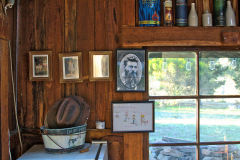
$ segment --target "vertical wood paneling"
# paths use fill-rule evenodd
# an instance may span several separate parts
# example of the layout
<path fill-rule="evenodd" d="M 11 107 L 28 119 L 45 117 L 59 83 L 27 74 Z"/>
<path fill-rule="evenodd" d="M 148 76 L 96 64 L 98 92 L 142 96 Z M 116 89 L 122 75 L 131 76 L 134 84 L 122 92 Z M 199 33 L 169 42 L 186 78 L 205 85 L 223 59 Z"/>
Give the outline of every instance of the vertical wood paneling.
<path fill-rule="evenodd" d="M 112 27 L 112 22 L 108 18 L 108 8 L 112 9 L 112 7 L 109 2 L 108 0 L 95 0 L 95 26 L 95 50 L 107 50 L 107 42 L 108 44 L 107 37 L 107 30 Z M 105 119 L 106 112 L 102 112 L 102 108 L 105 111 L 107 107 L 108 103 L 108 98 L 112 95 L 109 95 L 109 88 L 110 90 L 109 82 L 95 82 L 96 84 L 96 93 L 96 100 L 95 104 L 96 108 L 96 113 L 95 117 L 97 121 L 98 120 L 104 121 Z M 109 25 L 109 26 L 107 25 L 108 23 Z M 110 22 L 107 21 L 109 20 Z"/>
<path fill-rule="evenodd" d="M 202 26 L 202 21 L 203 7 L 203 0 L 197 0 L 195 1 L 196 5 L 195 3 L 196 10 L 198 17 L 198 26 Z"/>
<path fill-rule="evenodd" d="M 124 160 L 143 160 L 143 153 L 142 146 L 143 148 L 143 143 L 142 138 L 143 140 L 143 134 L 141 133 L 126 133 L 128 134 L 124 134 Z"/>
<path fill-rule="evenodd" d="M 120 17 L 119 13 L 119 7 L 118 9 L 119 4 L 120 4 L 118 0 L 109 1 L 107 0 L 101 1 L 103 0 L 96 0 L 96 14 L 95 25 L 96 23 L 95 30 L 95 50 L 112 50 L 112 51 L 117 47 L 118 37 L 118 26 Z M 101 94 L 96 94 L 96 112 L 97 110 L 96 120 L 105 120 L 106 122 L 106 127 L 110 129 L 111 123 L 111 105 L 112 97 L 114 89 L 114 85 L 112 81 L 108 81 L 106 82 L 96 82 L 96 93 L 100 93 Z M 102 112 L 102 110 L 106 111 L 107 112 Z M 111 67 L 113 67 L 114 63 L 113 63 Z"/>
<path fill-rule="evenodd" d="M 129 1 L 130 0 L 122 0 L 120 1 L 121 3 L 121 8 L 122 14 L 121 12 L 122 18 L 122 25 L 133 26 L 135 26 L 135 16 L 136 18 L 135 12 L 135 8 L 136 4 L 134 3 L 137 1 L 133 0 Z"/>
<path fill-rule="evenodd" d="M 8 143 L 9 139 L 8 133 L 9 125 L 9 121 L 8 117 L 9 113 L 9 104 L 8 100 L 9 94 L 9 84 L 8 86 L 9 79 L 9 75 L 8 77 L 9 71 L 9 59 L 8 54 L 9 56 L 8 41 L 6 40 L 0 39 L 0 66 L 1 64 L 0 71 L 1 77 L 0 81 L 1 85 L 1 95 L 0 99 L 1 109 L 1 155 L 1 159 L 4 160 L 6 159 L 7 160 L 9 156 L 8 151 L 9 147 Z"/>
<path fill-rule="evenodd" d="M 94 16 L 95 18 L 94 11 L 94 0 L 83 0 L 79 1 L 79 0 L 77 2 L 77 31 L 76 29 L 77 37 L 77 49 L 78 51 L 82 51 L 83 55 L 83 77 L 88 77 L 88 67 L 85 66 L 89 66 L 88 53 L 90 50 L 94 50 L 94 43 L 95 45 L 94 38 Z M 88 122 L 88 128 L 95 128 L 95 116 L 96 112 L 95 105 L 95 83 L 89 82 L 88 80 L 84 80 L 84 82 L 77 85 L 77 90 L 76 88 L 77 95 L 82 96 L 90 106 L 90 116 Z"/>
<path fill-rule="evenodd" d="M 77 25 L 77 15 L 76 4 L 77 4 L 76 0 L 65 0 L 65 13 L 64 18 L 65 16 L 64 27 L 64 34 L 65 32 L 64 41 L 64 51 L 67 52 L 71 52 L 76 51 L 77 35 L 76 37 L 77 28 L 76 23 Z M 65 92 L 61 95 L 64 96 L 75 95 L 75 88 L 76 84 L 72 83 L 68 83 L 70 84 L 63 84 L 64 86 L 64 90 L 61 91 Z"/>
<path fill-rule="evenodd" d="M 21 119 L 20 124 L 23 126 L 34 127 L 34 115 L 32 99 L 32 83 L 28 81 L 28 63 L 27 65 L 28 59 L 28 52 L 30 49 L 34 49 L 34 47 L 32 43 L 34 36 L 34 5 L 34 1 L 20 1 L 18 6 L 17 23 L 17 49 L 16 47 L 17 53 L 17 59 L 18 75 L 17 79 L 18 85 L 18 108 L 20 109 Z"/>
<path fill-rule="evenodd" d="M 138 133 L 134 134 L 124 134 L 124 159 L 133 160 L 135 160 L 135 158 L 139 160 L 142 160 L 143 156 L 143 133 Z M 138 92 L 135 92 L 131 93 L 124 93 L 123 98 L 124 101 L 140 101 L 144 99 L 144 93 Z"/>
<path fill-rule="evenodd" d="M 45 49 L 47 50 L 51 50 L 53 55 L 52 54 L 53 62 L 52 60 L 53 78 L 54 76 L 53 81 L 44 83 L 44 105 L 45 107 L 43 112 L 43 116 L 42 120 L 44 120 L 46 114 L 49 109 L 57 100 L 61 98 L 61 86 L 59 82 L 59 77 L 58 68 L 59 64 L 57 60 L 58 60 L 58 53 L 61 53 L 64 49 L 64 45 L 62 45 L 64 41 L 64 10 L 61 8 L 64 8 L 64 2 L 61 0 L 48 0 L 47 3 L 45 13 L 46 11 L 46 19 L 45 30 L 46 34 L 45 41 Z M 54 20 L 52 19 L 54 16 Z"/>
<path fill-rule="evenodd" d="M 239 19 L 238 18 L 239 16 L 238 3 L 240 3 L 238 0 L 232 0 L 232 5 L 235 12 L 236 18 L 236 24 L 239 25 Z"/>
<path fill-rule="evenodd" d="M 35 46 L 34 50 L 46 50 L 46 23 L 47 23 L 46 19 L 47 15 L 46 11 L 47 7 L 47 1 L 45 0 L 35 0 L 35 7 L 34 26 L 34 40 L 35 38 L 34 45 Z M 32 92 L 33 98 L 33 102 L 34 106 L 33 107 L 36 119 L 35 120 L 35 127 L 39 128 L 39 127 L 43 126 L 44 118 L 44 112 L 46 107 L 44 99 L 44 94 L 45 82 L 33 82 L 33 88 Z"/>

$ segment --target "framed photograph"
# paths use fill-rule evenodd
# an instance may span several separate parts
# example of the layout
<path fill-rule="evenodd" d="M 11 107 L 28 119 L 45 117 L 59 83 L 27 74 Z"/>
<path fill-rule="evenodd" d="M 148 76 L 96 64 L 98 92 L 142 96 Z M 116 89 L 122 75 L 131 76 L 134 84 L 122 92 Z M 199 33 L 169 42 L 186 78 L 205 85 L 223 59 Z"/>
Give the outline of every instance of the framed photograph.
<path fill-rule="evenodd" d="M 90 71 L 89 80 L 92 81 L 103 81 L 112 80 L 112 67 L 111 69 L 112 63 L 112 51 L 90 51 L 89 54 L 89 65 Z"/>
<path fill-rule="evenodd" d="M 144 92 L 145 90 L 145 50 L 141 49 L 117 49 L 117 72 L 116 70 L 117 76 L 116 91 L 125 91 Z"/>
<path fill-rule="evenodd" d="M 60 79 L 60 83 L 68 83 L 81 82 L 83 81 L 82 76 L 82 53 L 80 52 L 75 52 L 71 53 L 63 53 L 59 54 L 59 59 Z"/>
<path fill-rule="evenodd" d="M 29 54 L 29 77 L 30 81 L 48 81 L 52 79 L 52 52 L 50 51 L 30 51 Z"/>
<path fill-rule="evenodd" d="M 153 132 L 154 130 L 154 102 L 152 101 L 136 101 L 134 102 L 112 102 L 112 132 Z"/>

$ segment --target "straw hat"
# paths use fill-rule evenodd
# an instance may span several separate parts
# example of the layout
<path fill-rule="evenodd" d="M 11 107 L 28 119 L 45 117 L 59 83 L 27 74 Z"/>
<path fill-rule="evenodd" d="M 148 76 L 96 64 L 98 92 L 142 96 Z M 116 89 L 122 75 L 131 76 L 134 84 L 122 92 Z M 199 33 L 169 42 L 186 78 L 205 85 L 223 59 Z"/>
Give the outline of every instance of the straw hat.
<path fill-rule="evenodd" d="M 68 96 L 70 97 L 63 98 L 59 100 L 51 107 L 46 116 L 44 124 L 46 128 L 56 129 L 59 128 L 66 128 L 78 126 L 85 124 L 86 124 L 87 121 L 89 116 L 90 108 L 88 104 L 86 103 L 82 97 L 74 96 Z"/>

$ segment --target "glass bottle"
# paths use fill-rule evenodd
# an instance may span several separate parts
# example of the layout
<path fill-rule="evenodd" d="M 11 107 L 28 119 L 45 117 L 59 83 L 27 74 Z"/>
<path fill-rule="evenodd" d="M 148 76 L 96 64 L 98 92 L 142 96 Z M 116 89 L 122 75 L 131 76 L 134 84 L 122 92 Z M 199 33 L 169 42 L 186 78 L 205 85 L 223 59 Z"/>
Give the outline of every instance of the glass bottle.
<path fill-rule="evenodd" d="M 188 20 L 187 15 L 188 12 L 187 7 L 187 0 L 176 0 L 176 10 L 175 14 L 176 22 L 176 26 L 187 26 L 188 21 L 187 18 Z"/>
<path fill-rule="evenodd" d="M 234 11 L 231 4 L 231 1 L 227 1 L 226 17 L 226 26 L 236 26 L 236 19 Z"/>
<path fill-rule="evenodd" d="M 198 17 L 195 7 L 195 3 L 191 3 L 191 9 L 189 13 L 188 20 L 188 25 L 191 26 L 198 26 Z"/>
<path fill-rule="evenodd" d="M 165 0 L 164 5 L 164 26 L 172 26 L 173 25 L 173 21 L 172 8 L 172 0 Z"/>
<path fill-rule="evenodd" d="M 214 8 L 213 6 L 214 10 L 213 8 L 214 12 L 213 10 L 214 18 L 214 25 L 217 26 L 225 26 L 226 24 L 226 19 L 225 15 L 226 7 L 226 0 L 214 0 Z"/>

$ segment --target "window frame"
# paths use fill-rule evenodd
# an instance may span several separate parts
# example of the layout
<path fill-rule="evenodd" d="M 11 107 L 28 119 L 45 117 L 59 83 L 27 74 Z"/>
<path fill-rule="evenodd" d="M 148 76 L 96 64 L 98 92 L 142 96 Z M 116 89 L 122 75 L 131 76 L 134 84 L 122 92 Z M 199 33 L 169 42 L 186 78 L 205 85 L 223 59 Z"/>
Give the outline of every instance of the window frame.
<path fill-rule="evenodd" d="M 147 82 L 146 88 L 147 86 L 147 96 L 148 100 L 158 100 L 169 99 L 167 100 L 176 99 L 195 99 L 196 101 L 196 142 L 190 143 L 149 143 L 149 135 L 148 137 L 148 149 L 150 148 L 149 147 L 166 146 L 195 146 L 196 148 L 196 154 L 197 160 L 201 159 L 200 158 L 200 147 L 204 145 L 223 145 L 240 144 L 240 140 L 238 141 L 226 141 L 206 142 L 200 142 L 200 100 L 203 99 L 209 99 L 230 98 L 240 98 L 240 94 L 238 95 L 200 95 L 199 88 L 200 90 L 199 82 L 200 84 L 199 75 L 199 63 L 200 53 L 204 51 L 230 51 L 228 52 L 235 51 L 240 51 L 240 49 L 238 48 L 226 47 L 217 47 L 219 48 L 213 47 L 149 47 L 146 49 L 147 63 L 147 68 L 146 72 Z M 173 51 L 179 52 L 184 51 L 190 51 L 195 52 L 196 56 L 196 95 L 186 96 L 150 96 L 149 93 L 149 72 L 148 74 L 149 67 L 148 63 L 149 61 L 148 56 L 149 58 L 149 52 L 170 52 Z"/>

